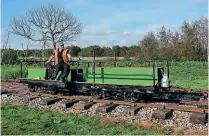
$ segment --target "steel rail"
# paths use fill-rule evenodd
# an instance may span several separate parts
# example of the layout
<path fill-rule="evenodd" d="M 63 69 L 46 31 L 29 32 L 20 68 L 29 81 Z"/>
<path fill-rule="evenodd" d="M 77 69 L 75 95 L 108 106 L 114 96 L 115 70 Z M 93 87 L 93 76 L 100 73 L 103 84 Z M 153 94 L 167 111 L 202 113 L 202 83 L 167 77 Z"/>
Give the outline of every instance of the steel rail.
<path fill-rule="evenodd" d="M 144 103 L 139 102 L 135 103 L 128 102 L 117 100 L 112 100 L 96 99 L 88 98 L 81 96 L 68 96 L 56 95 L 39 92 L 31 92 L 27 91 L 27 92 L 23 90 L 11 90 L 7 92 L 9 92 L 25 95 L 39 96 L 43 97 L 58 98 L 69 100 L 87 101 L 99 103 L 108 104 L 113 104 L 122 105 L 133 106 L 146 107 L 162 109 L 166 109 L 173 110 L 189 112 L 200 113 L 208 113 L 208 109 L 203 108 L 189 107 L 182 107 L 180 103 L 178 104 L 162 104 Z M 196 102 L 200 105 L 202 103 L 200 102 Z M 195 104 L 194 100 L 192 103 L 193 104 Z M 206 104 L 204 100 L 203 103 L 204 104 Z"/>

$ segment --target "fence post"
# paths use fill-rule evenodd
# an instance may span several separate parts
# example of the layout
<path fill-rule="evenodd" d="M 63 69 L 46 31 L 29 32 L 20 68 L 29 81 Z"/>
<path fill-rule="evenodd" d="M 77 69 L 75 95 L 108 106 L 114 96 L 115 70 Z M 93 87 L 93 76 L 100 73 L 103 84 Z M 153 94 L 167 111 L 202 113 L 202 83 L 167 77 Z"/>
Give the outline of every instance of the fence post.
<path fill-rule="evenodd" d="M 104 68 L 101 68 L 101 73 L 102 83 L 104 83 Z"/>
<path fill-rule="evenodd" d="M 116 67 L 117 63 L 116 65 L 117 57 L 116 50 L 114 53 L 114 67 Z"/>
<path fill-rule="evenodd" d="M 95 54 L 95 50 L 93 50 L 93 82 L 95 83 Z M 93 87 L 95 87 L 95 84 L 94 84 L 93 83 Z"/>
<path fill-rule="evenodd" d="M 86 73 L 86 80 L 87 82 L 88 74 L 88 66 L 86 69 L 85 75 Z"/>
<path fill-rule="evenodd" d="M 22 77 L 22 60 L 21 62 L 21 79 Z"/>
<path fill-rule="evenodd" d="M 155 86 L 155 61 L 153 61 L 153 86 Z"/>
<path fill-rule="evenodd" d="M 167 60 L 167 71 L 169 81 L 170 79 L 169 80 L 170 76 L 168 75 L 170 75 L 169 62 Z"/>

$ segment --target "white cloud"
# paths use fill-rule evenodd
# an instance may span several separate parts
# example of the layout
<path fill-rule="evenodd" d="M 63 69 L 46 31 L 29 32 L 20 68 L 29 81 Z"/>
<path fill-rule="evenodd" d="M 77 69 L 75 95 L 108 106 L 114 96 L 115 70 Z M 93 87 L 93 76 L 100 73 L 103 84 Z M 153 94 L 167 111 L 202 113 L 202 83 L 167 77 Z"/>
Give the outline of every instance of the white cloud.
<path fill-rule="evenodd" d="M 161 24 L 150 24 L 145 27 L 141 28 L 140 27 L 135 29 L 135 30 L 114 31 L 109 30 L 111 29 L 100 28 L 96 26 L 90 26 L 85 28 L 80 38 L 78 39 L 77 40 L 81 47 L 84 47 L 92 45 L 109 46 L 116 45 L 125 46 L 123 45 L 129 46 L 135 44 L 137 44 L 140 39 L 150 31 L 154 32 L 155 33 L 159 31 L 163 25 Z M 169 29 L 173 30 L 178 28 L 181 24 L 177 24 L 175 25 L 165 25 L 166 28 Z"/>
<path fill-rule="evenodd" d="M 77 40 L 80 45 L 84 46 L 96 44 L 102 45 L 107 44 L 110 46 L 114 44 L 119 44 L 119 43 L 128 45 L 135 44 L 145 35 L 150 31 L 157 32 L 164 24 L 168 28 L 165 24 L 166 24 L 165 18 L 170 15 L 163 9 L 174 8 L 176 7 L 174 6 L 163 7 L 163 4 L 157 4 L 157 5 L 150 9 L 146 8 L 137 8 L 134 6 L 134 8 L 128 8 L 136 4 L 129 3 L 129 5 L 126 5 L 126 8 L 118 8 L 108 7 L 98 8 L 97 5 L 99 3 L 93 3 L 93 1 L 88 1 L 88 5 L 82 0 L 77 1 L 79 2 L 70 2 L 71 6 L 79 6 L 77 7 L 83 6 L 83 9 L 88 10 L 88 17 L 86 13 L 81 12 L 80 16 L 82 20 L 85 20 L 83 27 L 83 32 Z M 180 1 L 174 2 L 171 4 L 177 5 L 182 2 Z M 91 5 L 92 9 L 88 9 L 89 5 Z M 166 2 L 164 5 L 168 4 L 171 2 Z M 161 16 L 155 15 L 161 13 Z"/>
<path fill-rule="evenodd" d="M 118 44 L 122 46 L 127 45 L 127 41 L 128 40 L 124 39 L 120 41 L 119 42 Z"/>
<path fill-rule="evenodd" d="M 137 28 L 134 30 L 115 31 L 111 31 L 110 29 L 100 28 L 97 26 L 88 26 L 84 29 L 82 34 L 78 40 L 77 38 L 78 43 L 83 47 L 91 45 L 97 45 L 106 46 L 119 45 L 124 46 L 124 45 L 128 46 L 133 44 L 137 44 L 137 43 L 143 35 L 147 34 L 147 32 L 152 31 L 156 31 L 159 27 L 160 29 L 161 25 L 155 24 L 151 25 L 147 25 L 149 26 L 142 28 L 144 29 Z"/>
<path fill-rule="evenodd" d="M 2 29 L 1 28 L 0 35 L 1 37 L 4 33 L 4 30 Z"/>
<path fill-rule="evenodd" d="M 205 0 L 194 0 L 195 2 L 200 3 L 207 1 Z"/>
<path fill-rule="evenodd" d="M 157 29 L 161 28 L 162 25 L 152 25 L 150 26 L 149 26 L 145 28 L 142 29 L 138 28 L 136 29 L 138 30 L 133 30 L 117 31 L 113 31 L 106 29 L 102 29 L 94 28 L 90 27 L 92 28 L 86 28 L 83 30 L 81 35 L 84 36 L 90 37 L 93 36 L 93 37 L 96 36 L 94 37 L 102 36 L 100 37 L 113 36 L 117 35 L 120 36 L 125 36 L 127 37 L 135 35 L 143 35 L 147 33 L 147 32 L 153 30 L 151 31 L 155 31 Z"/>
<path fill-rule="evenodd" d="M 132 33 L 128 31 L 124 31 L 123 34 L 126 36 L 130 36 Z"/>
<path fill-rule="evenodd" d="M 80 8 L 88 5 L 89 4 L 89 0 L 88 2 L 85 0 L 72 0 L 74 1 L 69 1 L 65 2 L 65 8 L 75 7 Z"/>
<path fill-rule="evenodd" d="M 115 32 L 107 30 L 100 29 L 92 27 L 91 28 L 87 28 L 83 29 L 82 33 L 87 36 L 107 36 L 115 33 Z"/>

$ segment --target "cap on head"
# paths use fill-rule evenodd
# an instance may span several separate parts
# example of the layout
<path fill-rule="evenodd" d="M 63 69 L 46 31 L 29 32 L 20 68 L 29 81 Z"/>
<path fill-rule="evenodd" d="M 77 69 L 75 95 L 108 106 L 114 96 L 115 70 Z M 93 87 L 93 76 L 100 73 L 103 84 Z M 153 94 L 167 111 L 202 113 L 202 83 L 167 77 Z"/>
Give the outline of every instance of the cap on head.
<path fill-rule="evenodd" d="M 64 44 L 62 43 L 56 45 L 59 46 L 63 46 L 64 48 Z"/>

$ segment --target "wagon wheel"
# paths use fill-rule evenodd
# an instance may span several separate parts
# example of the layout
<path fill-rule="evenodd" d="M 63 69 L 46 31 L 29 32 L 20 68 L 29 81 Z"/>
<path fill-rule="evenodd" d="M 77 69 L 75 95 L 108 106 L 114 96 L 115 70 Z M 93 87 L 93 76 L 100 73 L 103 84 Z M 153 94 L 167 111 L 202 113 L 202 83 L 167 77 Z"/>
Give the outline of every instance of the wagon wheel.
<path fill-rule="evenodd" d="M 46 90 L 47 88 L 47 93 L 54 95 L 58 93 L 58 88 L 54 87 L 47 87 Z"/>
<path fill-rule="evenodd" d="M 36 91 L 41 92 L 42 91 L 42 87 L 41 86 L 37 86 L 36 89 Z"/>
<path fill-rule="evenodd" d="M 138 95 L 136 93 L 132 92 L 126 92 L 124 96 L 124 98 L 126 101 L 133 102 L 137 102 L 139 99 Z"/>
<path fill-rule="evenodd" d="M 96 99 L 100 99 L 102 96 L 102 91 L 99 89 L 92 89 L 91 92 L 91 96 Z"/>
<path fill-rule="evenodd" d="M 49 91 L 49 94 L 55 95 L 59 92 L 56 91 Z"/>
<path fill-rule="evenodd" d="M 123 98 L 123 93 L 122 92 L 118 92 L 113 95 L 114 100 L 122 100 Z"/>
<path fill-rule="evenodd" d="M 35 92 L 36 90 L 36 86 L 32 85 L 28 85 L 29 91 L 31 92 Z"/>

